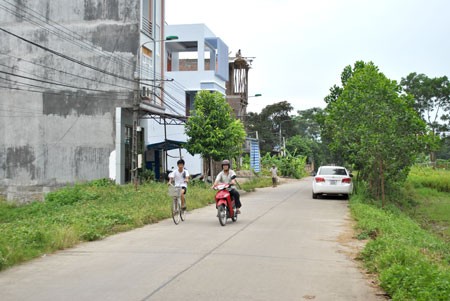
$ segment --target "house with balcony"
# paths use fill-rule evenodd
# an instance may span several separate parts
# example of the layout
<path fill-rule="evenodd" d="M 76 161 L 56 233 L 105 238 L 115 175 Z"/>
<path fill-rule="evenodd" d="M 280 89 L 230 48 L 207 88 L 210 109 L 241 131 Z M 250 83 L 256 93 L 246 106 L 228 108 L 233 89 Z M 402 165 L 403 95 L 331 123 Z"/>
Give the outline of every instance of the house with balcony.
<path fill-rule="evenodd" d="M 149 130 L 146 158 L 147 166 L 159 173 L 158 165 L 165 171 L 170 170 L 176 166 L 176 162 L 181 156 L 186 162 L 186 166 L 191 174 L 204 174 L 202 158 L 198 155 L 191 155 L 183 148 L 183 144 L 187 139 L 182 122 L 174 122 L 177 116 L 185 116 L 189 117 L 194 107 L 194 100 L 197 92 L 202 90 L 217 91 L 226 96 L 226 84 L 229 78 L 228 53 L 228 46 L 204 24 L 184 24 L 180 25 L 166 25 L 165 30 L 166 36 L 177 36 L 177 40 L 165 41 L 165 73 L 166 81 L 160 83 L 165 105 L 166 121 L 160 122 L 154 119 L 146 121 L 146 126 Z"/>

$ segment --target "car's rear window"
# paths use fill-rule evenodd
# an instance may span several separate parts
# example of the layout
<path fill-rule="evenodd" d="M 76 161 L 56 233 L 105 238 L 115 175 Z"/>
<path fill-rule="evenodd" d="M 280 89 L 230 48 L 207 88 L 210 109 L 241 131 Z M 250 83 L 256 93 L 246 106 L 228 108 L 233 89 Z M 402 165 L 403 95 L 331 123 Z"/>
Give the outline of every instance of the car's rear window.
<path fill-rule="evenodd" d="M 320 175 L 347 175 L 346 170 L 342 168 L 335 168 L 332 167 L 328 168 L 321 168 L 319 172 Z"/>

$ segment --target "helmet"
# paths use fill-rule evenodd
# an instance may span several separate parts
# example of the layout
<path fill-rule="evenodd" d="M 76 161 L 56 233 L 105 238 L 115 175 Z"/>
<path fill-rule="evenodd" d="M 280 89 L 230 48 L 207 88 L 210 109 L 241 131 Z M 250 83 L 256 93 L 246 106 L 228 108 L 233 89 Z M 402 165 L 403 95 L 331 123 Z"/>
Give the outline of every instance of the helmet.
<path fill-rule="evenodd" d="M 228 165 L 229 168 L 231 168 L 231 165 L 229 160 L 223 160 L 221 166 L 222 164 L 222 169 L 224 165 Z"/>

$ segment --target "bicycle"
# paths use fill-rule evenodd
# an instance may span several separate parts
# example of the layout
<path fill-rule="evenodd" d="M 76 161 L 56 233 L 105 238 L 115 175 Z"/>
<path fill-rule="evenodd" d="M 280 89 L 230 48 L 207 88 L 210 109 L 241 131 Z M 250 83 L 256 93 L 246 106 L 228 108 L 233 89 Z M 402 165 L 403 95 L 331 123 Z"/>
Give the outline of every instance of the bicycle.
<path fill-rule="evenodd" d="M 186 217 L 186 210 L 182 209 L 181 204 L 181 191 L 182 187 L 176 187 L 171 184 L 168 189 L 169 196 L 171 196 L 173 200 L 172 205 L 172 216 L 173 220 L 176 225 L 181 221 L 185 221 Z"/>

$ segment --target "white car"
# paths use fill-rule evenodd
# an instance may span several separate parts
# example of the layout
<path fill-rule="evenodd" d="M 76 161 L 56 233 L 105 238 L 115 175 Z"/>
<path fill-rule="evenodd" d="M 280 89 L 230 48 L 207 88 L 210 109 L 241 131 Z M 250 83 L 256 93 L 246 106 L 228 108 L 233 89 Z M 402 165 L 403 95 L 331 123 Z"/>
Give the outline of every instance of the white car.
<path fill-rule="evenodd" d="M 347 200 L 349 196 L 353 191 L 353 184 L 352 179 L 353 175 L 344 167 L 338 166 L 321 166 L 314 177 L 312 187 L 312 195 L 313 199 L 317 199 L 318 196 L 323 195 L 343 195 Z"/>

